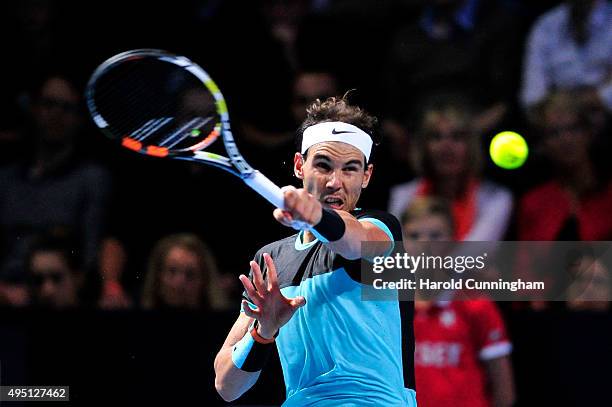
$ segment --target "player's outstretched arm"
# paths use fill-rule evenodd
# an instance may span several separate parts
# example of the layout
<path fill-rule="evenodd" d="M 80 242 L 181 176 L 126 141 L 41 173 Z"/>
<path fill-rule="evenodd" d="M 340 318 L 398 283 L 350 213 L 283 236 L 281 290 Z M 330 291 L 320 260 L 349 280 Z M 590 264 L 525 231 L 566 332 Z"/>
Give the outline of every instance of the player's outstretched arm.
<path fill-rule="evenodd" d="M 232 401 L 238 398 L 251 387 L 257 380 L 269 353 L 274 345 L 274 337 L 282 326 L 287 323 L 298 309 L 306 303 L 304 297 L 297 297 L 290 299 L 283 296 L 279 288 L 275 266 L 270 255 L 265 252 L 263 256 L 268 271 L 266 284 L 259 266 L 254 260 L 250 262 L 253 278 L 253 282 L 243 275 L 239 277 L 251 301 L 257 308 L 253 309 L 246 300 L 241 301 L 243 312 L 235 323 L 217 356 L 214 364 L 216 376 L 215 381 L 215 387 L 224 400 Z M 253 320 L 257 320 L 256 326 L 252 327 Z"/>
<path fill-rule="evenodd" d="M 335 252 L 346 259 L 355 260 L 364 257 L 372 257 L 383 254 L 389 247 L 376 247 L 382 253 L 362 253 L 361 242 L 387 242 L 391 245 L 391 240 L 387 234 L 377 226 L 369 222 L 360 222 L 348 212 L 340 210 L 324 209 L 321 203 L 313 196 L 304 189 L 287 188 L 284 192 L 285 200 L 285 210 L 275 209 L 274 214 L 275 219 L 283 225 L 291 227 L 293 222 L 298 221 L 306 223 L 311 226 L 329 241 L 325 243 Z"/>
<path fill-rule="evenodd" d="M 215 387 L 220 396 L 227 402 L 235 400 L 255 384 L 261 372 L 247 372 L 236 367 L 232 359 L 232 352 L 237 343 L 246 335 L 253 320 L 242 312 L 231 329 L 221 349 L 218 353 L 214 361 L 215 377 Z"/>

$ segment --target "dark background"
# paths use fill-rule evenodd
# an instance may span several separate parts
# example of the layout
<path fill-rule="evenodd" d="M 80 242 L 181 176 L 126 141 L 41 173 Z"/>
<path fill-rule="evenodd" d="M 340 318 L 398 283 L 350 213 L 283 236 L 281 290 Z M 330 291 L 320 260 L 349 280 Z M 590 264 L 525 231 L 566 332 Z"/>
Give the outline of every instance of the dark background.
<path fill-rule="evenodd" d="M 225 405 L 214 389 L 213 359 L 235 317 L 235 313 L 216 313 L 202 314 L 179 312 L 102 312 L 98 311 L 84 312 L 42 313 L 22 310 L 3 315 L 0 326 L 2 373 L 2 385 L 69 385 L 71 402 L 82 405 L 132 403 L 136 405 L 152 404 L 171 405 Z M 569 312 L 558 310 L 536 313 L 515 310 L 508 314 L 507 321 L 514 346 L 513 359 L 519 406 L 546 406 L 551 405 L 602 406 L 609 405 L 609 370 L 611 365 L 610 348 L 612 333 L 609 314 Z M 278 359 L 274 356 L 260 378 L 259 382 L 234 405 L 265 404 L 281 404 L 284 399 L 284 385 Z"/>

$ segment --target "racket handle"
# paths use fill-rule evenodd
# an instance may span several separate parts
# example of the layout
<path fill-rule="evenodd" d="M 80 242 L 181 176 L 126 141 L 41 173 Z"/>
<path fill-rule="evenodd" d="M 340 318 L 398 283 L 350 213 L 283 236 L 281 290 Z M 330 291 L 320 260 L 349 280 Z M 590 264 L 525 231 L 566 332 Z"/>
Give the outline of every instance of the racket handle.
<path fill-rule="evenodd" d="M 249 178 L 243 178 L 244 182 L 266 199 L 277 208 L 284 209 L 284 194 L 280 188 L 259 171 L 254 171 Z"/>
<path fill-rule="evenodd" d="M 249 178 L 243 178 L 245 183 L 265 198 L 277 208 L 284 209 L 284 195 L 282 189 L 275 184 L 264 175 L 258 171 L 254 171 Z M 301 221 L 294 221 L 291 226 L 296 230 L 306 230 L 311 229 L 311 226 Z"/>

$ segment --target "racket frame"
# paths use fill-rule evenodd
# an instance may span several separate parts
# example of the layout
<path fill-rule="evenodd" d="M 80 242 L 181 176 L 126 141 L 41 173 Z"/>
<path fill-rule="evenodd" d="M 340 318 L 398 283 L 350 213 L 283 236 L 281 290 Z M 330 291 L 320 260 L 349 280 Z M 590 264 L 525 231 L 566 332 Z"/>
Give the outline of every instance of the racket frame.
<path fill-rule="evenodd" d="M 148 58 L 156 58 L 162 61 L 173 64 L 189 72 L 198 79 L 213 97 L 220 122 L 214 126 L 218 133 L 212 137 L 207 137 L 200 143 L 185 149 L 173 151 L 159 147 L 151 146 L 145 149 L 135 140 L 126 136 L 122 141 L 123 146 L 143 154 L 160 157 L 167 157 L 175 159 L 198 162 L 203 162 L 231 173 L 241 178 L 244 182 L 278 208 L 284 208 L 284 196 L 282 190 L 275 184 L 261 173 L 251 167 L 241 155 L 236 145 L 231 129 L 229 116 L 226 101 L 218 86 L 206 71 L 186 57 L 177 55 L 158 49 L 136 49 L 120 53 L 106 60 L 94 71 L 87 84 L 85 95 L 89 112 L 96 126 L 108 137 L 112 139 L 118 139 L 109 129 L 109 125 L 99 112 L 95 103 L 95 86 L 98 80 L 108 71 L 117 65 L 129 60 Z M 203 150 L 214 142 L 221 135 L 228 157 Z"/>

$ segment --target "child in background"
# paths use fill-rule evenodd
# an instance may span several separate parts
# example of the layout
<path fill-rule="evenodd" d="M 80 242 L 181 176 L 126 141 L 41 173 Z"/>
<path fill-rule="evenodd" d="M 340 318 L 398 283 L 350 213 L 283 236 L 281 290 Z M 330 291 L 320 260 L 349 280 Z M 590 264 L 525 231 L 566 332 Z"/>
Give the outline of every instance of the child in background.
<path fill-rule="evenodd" d="M 425 299 L 416 292 L 414 328 L 416 342 L 415 353 L 415 373 L 418 390 L 417 399 L 419 407 L 443 407 L 447 406 L 468 407 L 511 406 L 515 400 L 513 375 L 509 356 L 512 346 L 507 337 L 504 322 L 494 302 L 484 299 L 461 301 L 454 299 L 444 301 Z M 444 201 L 431 197 L 420 197 L 413 200 L 401 218 L 406 243 L 413 241 L 451 241 L 453 234 L 453 220 L 450 208 Z"/>

